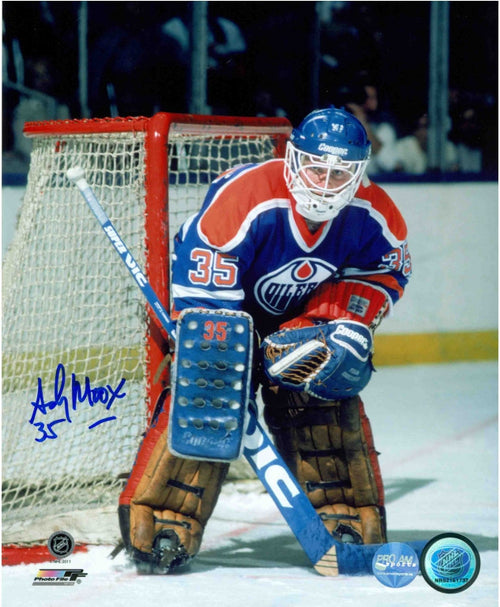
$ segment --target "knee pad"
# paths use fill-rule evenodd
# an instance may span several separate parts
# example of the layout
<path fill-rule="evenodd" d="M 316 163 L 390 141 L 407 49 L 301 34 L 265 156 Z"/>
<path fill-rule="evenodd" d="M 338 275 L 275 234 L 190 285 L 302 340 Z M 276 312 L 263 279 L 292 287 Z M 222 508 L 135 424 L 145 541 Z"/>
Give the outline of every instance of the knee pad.
<path fill-rule="evenodd" d="M 327 403 L 304 394 L 281 391 L 264 393 L 264 413 L 267 424 L 274 437 L 277 448 L 303 488 L 329 530 L 340 541 L 348 541 L 356 543 L 382 543 L 386 541 L 384 490 L 369 421 L 365 414 L 363 404 L 359 396 Z"/>

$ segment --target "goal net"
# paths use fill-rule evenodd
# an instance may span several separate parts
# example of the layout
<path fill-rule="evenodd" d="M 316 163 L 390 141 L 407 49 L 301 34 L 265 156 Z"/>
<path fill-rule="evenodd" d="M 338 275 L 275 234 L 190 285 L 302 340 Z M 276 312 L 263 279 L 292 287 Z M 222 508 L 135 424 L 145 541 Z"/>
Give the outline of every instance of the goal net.
<path fill-rule="evenodd" d="M 74 185 L 66 178 L 66 169 L 79 164 L 111 221 L 141 267 L 145 269 L 152 287 L 169 310 L 169 257 L 171 241 L 182 222 L 199 208 L 212 178 L 236 164 L 261 161 L 283 155 L 285 142 L 291 128 L 287 120 L 275 118 L 234 118 L 160 113 L 150 118 L 128 118 L 57 121 L 25 124 L 25 134 L 34 141 L 26 190 L 14 238 L 3 262 L 3 544 L 44 543 L 54 531 L 67 530 L 77 542 L 106 543 L 115 541 L 119 535 L 116 511 L 119 495 L 130 470 L 149 417 L 169 380 L 167 340 L 147 307 L 145 300 Z"/>

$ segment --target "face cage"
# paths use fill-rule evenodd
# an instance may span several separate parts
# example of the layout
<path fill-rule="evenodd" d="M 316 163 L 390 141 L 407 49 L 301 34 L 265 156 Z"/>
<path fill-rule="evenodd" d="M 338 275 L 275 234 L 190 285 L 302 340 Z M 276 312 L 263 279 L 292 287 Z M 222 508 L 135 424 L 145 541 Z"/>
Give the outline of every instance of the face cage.
<path fill-rule="evenodd" d="M 288 141 L 285 159 L 285 179 L 288 187 L 297 202 L 297 211 L 309 220 L 322 222 L 330 220 L 338 214 L 342 208 L 351 202 L 362 180 L 369 159 L 345 162 L 330 155 L 325 155 L 326 162 L 320 157 L 305 153 L 299 150 Z M 306 166 L 310 168 L 317 168 L 327 171 L 326 184 L 331 171 L 340 171 L 351 173 L 351 178 L 346 182 L 334 188 L 323 187 L 314 183 L 307 177 L 301 175 Z M 309 164 L 303 164 L 306 159 Z"/>

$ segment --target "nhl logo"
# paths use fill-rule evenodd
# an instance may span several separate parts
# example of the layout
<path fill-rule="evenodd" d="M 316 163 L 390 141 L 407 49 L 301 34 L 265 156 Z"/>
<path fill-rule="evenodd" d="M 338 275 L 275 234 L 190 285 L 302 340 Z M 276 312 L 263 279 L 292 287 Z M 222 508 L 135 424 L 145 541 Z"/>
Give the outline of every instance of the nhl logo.
<path fill-rule="evenodd" d="M 67 557 L 73 552 L 75 545 L 74 538 L 67 532 L 63 531 L 59 531 L 52 534 L 49 539 L 47 544 L 50 554 L 57 559 L 61 559 Z"/>

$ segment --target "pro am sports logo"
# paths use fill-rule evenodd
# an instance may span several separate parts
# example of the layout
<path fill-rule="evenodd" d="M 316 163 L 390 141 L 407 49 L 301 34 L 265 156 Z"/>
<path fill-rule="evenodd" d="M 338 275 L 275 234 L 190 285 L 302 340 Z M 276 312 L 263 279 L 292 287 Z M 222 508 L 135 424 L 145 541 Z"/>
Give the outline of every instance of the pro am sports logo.
<path fill-rule="evenodd" d="M 311 292 L 321 283 L 331 276 L 335 274 L 336 270 L 334 266 L 316 258 L 298 258 L 260 278 L 254 288 L 255 298 L 263 308 L 273 315 L 282 315 L 285 311 L 300 305 Z"/>

